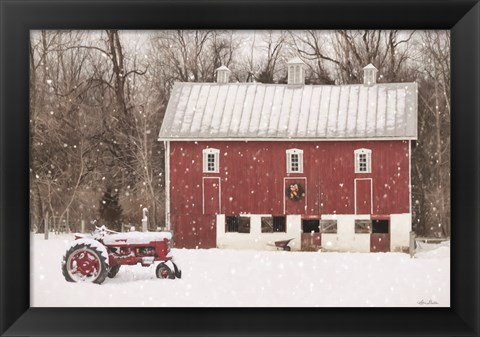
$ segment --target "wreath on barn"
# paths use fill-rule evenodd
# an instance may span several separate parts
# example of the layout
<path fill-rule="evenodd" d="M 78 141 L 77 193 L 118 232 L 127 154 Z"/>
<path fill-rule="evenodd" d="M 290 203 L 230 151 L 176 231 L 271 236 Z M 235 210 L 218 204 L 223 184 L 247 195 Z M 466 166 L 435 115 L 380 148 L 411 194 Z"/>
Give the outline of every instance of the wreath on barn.
<path fill-rule="evenodd" d="M 291 183 L 293 184 L 288 184 L 285 191 L 286 197 L 290 200 L 294 201 L 298 201 L 304 198 L 305 194 L 305 190 L 303 186 L 299 183 Z"/>

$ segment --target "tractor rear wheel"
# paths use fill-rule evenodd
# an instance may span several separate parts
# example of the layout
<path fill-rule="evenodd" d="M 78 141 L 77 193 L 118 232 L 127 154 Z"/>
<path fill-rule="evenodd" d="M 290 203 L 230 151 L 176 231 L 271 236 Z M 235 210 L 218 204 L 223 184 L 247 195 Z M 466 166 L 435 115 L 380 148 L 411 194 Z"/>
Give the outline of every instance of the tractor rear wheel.
<path fill-rule="evenodd" d="M 90 282 L 99 284 L 103 283 L 108 273 L 108 265 L 106 259 L 102 254 L 99 249 L 94 246 L 87 243 L 80 243 L 74 245 L 68 250 L 63 258 L 62 265 L 62 273 L 66 280 L 70 282 Z"/>
<path fill-rule="evenodd" d="M 162 263 L 159 264 L 156 269 L 156 274 L 157 278 L 166 279 L 175 279 L 175 276 L 173 272 L 166 264 L 162 262 Z"/>

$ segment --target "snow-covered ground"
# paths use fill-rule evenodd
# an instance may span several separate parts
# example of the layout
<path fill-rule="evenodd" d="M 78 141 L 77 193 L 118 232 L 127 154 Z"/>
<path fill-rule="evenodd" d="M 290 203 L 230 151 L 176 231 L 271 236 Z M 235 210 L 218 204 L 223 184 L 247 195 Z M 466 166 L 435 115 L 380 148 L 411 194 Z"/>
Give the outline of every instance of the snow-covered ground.
<path fill-rule="evenodd" d="M 107 279 L 102 285 L 65 282 L 61 272 L 61 259 L 74 235 L 50 235 L 50 240 L 44 240 L 42 235 L 35 234 L 31 239 L 31 307 L 165 307 L 176 306 L 235 307 L 239 306 L 268 307 L 276 306 L 287 307 L 416 307 L 450 307 L 450 243 L 427 247 L 412 260 L 407 253 L 334 253 L 201 249 L 197 250 L 173 249 L 174 259 L 182 270 L 182 279 L 170 280 L 160 280 L 155 277 L 155 267 L 123 266 L 115 279 Z"/>

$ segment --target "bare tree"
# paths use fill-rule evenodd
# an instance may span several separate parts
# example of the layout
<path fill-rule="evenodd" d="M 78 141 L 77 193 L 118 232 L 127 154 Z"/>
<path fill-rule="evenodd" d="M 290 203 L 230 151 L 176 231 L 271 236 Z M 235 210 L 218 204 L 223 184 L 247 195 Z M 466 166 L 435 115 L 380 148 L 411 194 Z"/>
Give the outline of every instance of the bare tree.
<path fill-rule="evenodd" d="M 451 115 L 450 108 L 450 41 L 448 32 L 442 31 L 423 31 L 419 43 L 419 84 L 419 141 L 413 153 L 414 165 L 413 184 L 414 182 L 413 192 L 415 203 L 415 220 L 417 231 L 423 234 L 449 237 L 451 232 L 450 217 L 450 119 Z"/>
<path fill-rule="evenodd" d="M 43 212 L 48 208 L 53 216 L 59 215 L 59 208 L 64 208 L 60 216 L 60 220 L 65 213 L 66 206 L 64 202 L 66 195 L 71 192 L 75 195 L 78 185 L 70 185 L 77 173 L 76 169 L 80 166 L 72 152 L 78 152 L 73 148 L 79 139 L 77 131 L 79 126 L 75 121 L 79 113 L 79 106 L 83 100 L 78 94 L 79 88 L 82 84 L 83 79 L 80 75 L 86 56 L 84 53 L 72 53 L 68 55 L 58 50 L 82 37 L 79 33 L 67 32 L 53 32 L 41 31 L 32 37 L 30 45 L 31 122 L 30 132 L 31 142 L 31 193 L 34 205 L 32 212 L 36 223 L 40 225 L 39 231 L 43 231 Z M 61 190 L 62 196 L 57 196 Z"/>
<path fill-rule="evenodd" d="M 284 62 L 280 64 L 284 60 L 283 56 L 284 48 L 287 36 L 286 32 L 282 31 L 278 32 L 268 31 L 263 38 L 264 45 L 260 47 L 261 50 L 264 57 L 259 63 L 260 67 L 259 71 L 255 75 L 255 80 L 262 83 L 274 83 L 279 81 L 287 82 L 284 73 L 283 75 L 283 79 L 280 79 L 280 71 L 285 69 Z"/>
<path fill-rule="evenodd" d="M 164 145 L 156 140 L 174 81 L 211 82 L 215 80 L 215 69 L 222 65 L 228 66 L 238 81 L 253 80 L 265 83 L 284 83 L 286 74 L 284 64 L 290 56 L 300 56 L 308 66 L 307 83 L 323 84 L 340 83 L 360 83 L 364 66 L 372 62 L 379 70 L 379 81 L 392 82 L 416 81 L 419 85 L 419 139 L 413 151 L 413 186 L 415 229 L 422 234 L 448 236 L 450 232 L 450 187 L 449 183 L 450 143 L 450 78 L 448 33 L 437 31 L 414 32 L 396 31 L 296 31 L 288 33 L 280 31 L 255 32 L 247 37 L 235 31 L 171 31 L 151 32 L 140 42 L 125 32 L 109 30 L 92 32 L 70 31 L 35 31 L 30 39 L 30 142 L 31 222 L 42 229 L 46 211 L 53 215 L 56 222 L 62 222 L 70 210 L 70 218 L 93 220 L 98 216 L 98 204 L 107 187 L 112 187 L 112 193 L 118 193 L 125 221 L 138 222 L 141 215 L 141 205 L 150 208 L 151 227 L 164 225 Z"/>
<path fill-rule="evenodd" d="M 159 52 L 162 59 L 159 65 L 165 69 L 166 81 L 172 81 L 192 82 L 205 81 L 213 79 L 213 67 L 207 65 L 206 62 L 212 62 L 205 55 L 209 44 L 214 34 L 212 31 L 188 31 L 179 30 L 175 31 L 165 31 L 157 32 L 152 38 L 152 42 L 153 48 Z"/>
<path fill-rule="evenodd" d="M 335 82 L 332 76 L 332 74 L 334 67 L 328 61 L 338 64 L 335 60 L 327 56 L 329 49 L 332 49 L 332 32 L 328 31 L 307 30 L 309 31 L 296 31 L 290 32 L 290 43 L 296 54 L 298 54 L 305 62 L 309 69 L 309 78 L 305 80 L 313 84 L 332 84 Z"/>
<path fill-rule="evenodd" d="M 296 33 L 292 34 L 295 47 L 300 56 L 309 61 L 313 72 L 316 76 L 315 81 L 328 83 L 335 79 L 338 84 L 359 83 L 362 79 L 362 68 L 372 62 L 380 71 L 380 81 L 392 82 L 397 81 L 404 81 L 409 77 L 406 71 L 409 55 L 409 45 L 415 32 L 406 32 L 395 30 L 388 31 L 376 30 L 340 30 L 327 35 L 317 31 L 308 31 L 304 33 Z"/>

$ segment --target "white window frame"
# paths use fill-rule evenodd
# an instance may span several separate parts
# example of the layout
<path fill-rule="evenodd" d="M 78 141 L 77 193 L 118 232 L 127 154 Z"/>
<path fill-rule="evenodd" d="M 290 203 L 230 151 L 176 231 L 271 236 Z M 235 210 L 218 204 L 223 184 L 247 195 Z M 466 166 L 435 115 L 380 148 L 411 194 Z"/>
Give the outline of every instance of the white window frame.
<path fill-rule="evenodd" d="M 362 148 L 354 151 L 355 171 L 355 173 L 371 173 L 372 167 L 372 152 L 370 149 Z M 360 155 L 366 155 L 366 170 L 364 171 L 363 172 L 360 168 Z"/>
<path fill-rule="evenodd" d="M 219 165 L 220 151 L 219 149 L 211 148 L 207 148 L 203 150 L 203 172 L 206 173 L 219 173 Z M 208 163 L 208 159 L 209 155 L 213 155 L 214 161 L 213 170 L 209 169 Z"/>
<path fill-rule="evenodd" d="M 303 155 L 304 151 L 300 149 L 292 148 L 294 149 L 287 149 L 286 152 L 286 172 L 289 173 L 303 173 L 304 171 Z M 294 155 L 298 155 L 298 170 L 293 170 L 293 166 L 292 157 Z"/>

